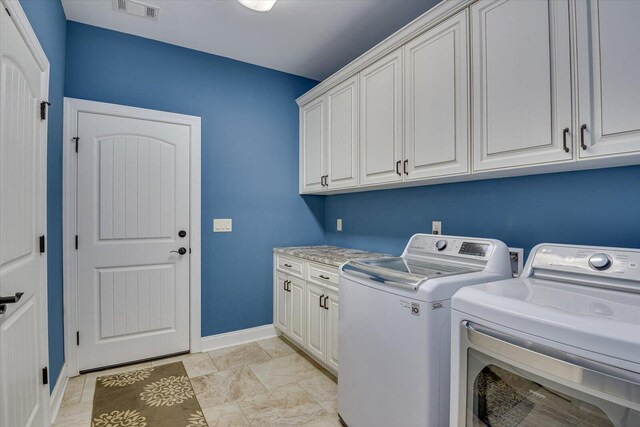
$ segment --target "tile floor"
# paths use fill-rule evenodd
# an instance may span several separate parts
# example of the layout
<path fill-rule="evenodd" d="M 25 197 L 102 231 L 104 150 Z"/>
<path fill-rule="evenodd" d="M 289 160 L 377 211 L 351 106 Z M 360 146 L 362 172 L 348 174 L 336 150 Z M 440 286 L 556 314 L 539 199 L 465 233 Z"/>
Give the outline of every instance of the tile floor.
<path fill-rule="evenodd" d="M 341 427 L 337 414 L 337 385 L 334 377 L 294 347 L 281 338 L 273 338 L 261 341 L 199 354 L 179 356 L 111 370 L 93 373 L 71 378 L 55 423 L 55 427 L 89 427 L 96 380 L 98 376 L 143 368 L 178 361 L 183 362 L 207 421 L 210 427 L 253 426 L 275 426 Z"/>

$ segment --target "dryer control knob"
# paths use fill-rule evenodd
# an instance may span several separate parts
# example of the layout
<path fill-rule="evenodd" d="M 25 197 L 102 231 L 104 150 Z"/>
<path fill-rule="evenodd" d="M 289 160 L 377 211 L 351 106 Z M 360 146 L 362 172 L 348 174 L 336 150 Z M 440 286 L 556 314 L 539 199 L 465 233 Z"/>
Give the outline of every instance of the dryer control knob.
<path fill-rule="evenodd" d="M 443 251 L 447 246 L 447 241 L 445 240 L 438 240 L 435 245 L 436 249 L 439 251 Z"/>
<path fill-rule="evenodd" d="M 593 255 L 589 258 L 589 265 L 593 268 L 600 271 L 608 269 L 612 264 L 612 259 L 607 255 L 602 253 L 598 253 Z"/>

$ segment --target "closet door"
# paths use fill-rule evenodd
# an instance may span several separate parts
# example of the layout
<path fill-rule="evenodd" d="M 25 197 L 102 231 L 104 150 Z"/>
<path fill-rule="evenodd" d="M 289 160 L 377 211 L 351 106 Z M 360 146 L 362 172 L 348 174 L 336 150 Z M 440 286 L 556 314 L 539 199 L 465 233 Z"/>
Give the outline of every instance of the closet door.
<path fill-rule="evenodd" d="M 637 74 L 640 67 L 640 56 L 638 52 L 640 44 L 640 1 L 606 1 L 590 0 L 577 2 L 578 54 L 577 74 L 579 79 L 579 119 L 577 132 L 580 144 L 579 159 L 640 152 L 640 79 Z"/>
<path fill-rule="evenodd" d="M 467 28 L 467 11 L 465 10 L 425 33 L 405 46 L 405 158 L 407 162 L 408 180 L 467 173 L 469 170 L 468 150 L 469 144 L 468 119 L 469 97 L 468 93 Z"/>
<path fill-rule="evenodd" d="M 571 141 L 572 131 L 569 5 L 568 0 L 488 0 L 476 3 L 471 7 L 472 43 L 474 170 L 478 171 L 525 166 L 570 160 L 574 157 Z"/>
<path fill-rule="evenodd" d="M 402 48 L 371 65 L 360 73 L 361 91 L 360 138 L 360 185 L 368 185 L 403 181 L 402 164 L 403 160 L 402 129 Z"/>
<path fill-rule="evenodd" d="M 329 190 L 335 189 L 357 187 L 358 181 L 358 157 L 358 76 L 354 76 L 327 93 L 328 121 L 327 144 L 327 182 Z"/>
<path fill-rule="evenodd" d="M 324 161 L 326 114 L 326 98 L 323 96 L 305 105 L 300 108 L 300 193 L 318 192 L 323 190 Z"/>

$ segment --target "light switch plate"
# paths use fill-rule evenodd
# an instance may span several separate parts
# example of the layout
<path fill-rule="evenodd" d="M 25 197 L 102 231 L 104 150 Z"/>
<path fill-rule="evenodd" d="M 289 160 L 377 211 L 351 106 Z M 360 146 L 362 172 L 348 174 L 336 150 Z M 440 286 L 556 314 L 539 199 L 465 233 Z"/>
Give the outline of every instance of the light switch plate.
<path fill-rule="evenodd" d="M 442 233 L 442 222 L 440 221 L 432 221 L 432 234 L 437 235 L 441 235 Z"/>
<path fill-rule="evenodd" d="M 343 219 L 339 218 L 337 220 L 337 231 L 342 231 L 342 220 Z"/>
<path fill-rule="evenodd" d="M 213 232 L 231 232 L 232 230 L 232 219 L 214 219 L 213 222 Z"/>

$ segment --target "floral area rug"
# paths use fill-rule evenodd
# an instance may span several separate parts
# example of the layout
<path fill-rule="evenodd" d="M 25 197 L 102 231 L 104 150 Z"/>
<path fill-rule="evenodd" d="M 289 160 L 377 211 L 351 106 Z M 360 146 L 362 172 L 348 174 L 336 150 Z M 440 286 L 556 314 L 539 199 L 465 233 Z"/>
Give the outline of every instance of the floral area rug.
<path fill-rule="evenodd" d="M 204 416 L 182 362 L 177 362 L 152 368 L 98 377 L 93 403 L 92 427 L 208 427 Z"/>

